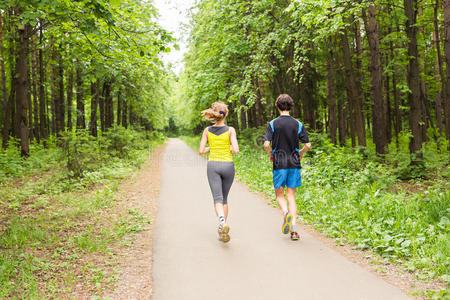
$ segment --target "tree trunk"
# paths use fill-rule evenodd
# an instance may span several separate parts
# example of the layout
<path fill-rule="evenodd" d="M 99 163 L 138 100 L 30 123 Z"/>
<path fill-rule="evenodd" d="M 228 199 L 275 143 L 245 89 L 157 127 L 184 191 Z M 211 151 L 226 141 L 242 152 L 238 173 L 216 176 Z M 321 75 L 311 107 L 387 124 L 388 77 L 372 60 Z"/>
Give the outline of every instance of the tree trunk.
<path fill-rule="evenodd" d="M 128 105 L 126 101 L 123 101 L 123 105 L 122 122 L 122 126 L 126 128 L 128 128 L 127 117 L 128 113 L 127 109 L 128 111 Z"/>
<path fill-rule="evenodd" d="M 385 91 L 385 99 L 384 103 L 385 113 L 386 118 L 385 119 L 385 123 L 387 143 L 388 145 L 392 140 L 392 125 L 391 127 L 392 121 L 391 105 L 390 90 L 390 79 L 389 75 L 385 75 L 385 86 L 386 84 Z"/>
<path fill-rule="evenodd" d="M 76 89 L 77 111 L 77 129 L 85 129 L 86 126 L 85 121 L 85 112 L 84 97 L 83 84 L 82 71 L 81 66 L 77 65 L 76 72 Z"/>
<path fill-rule="evenodd" d="M 33 97 L 34 119 L 34 126 L 32 130 L 33 130 L 37 143 L 40 143 L 39 128 L 39 109 L 38 98 L 37 83 L 39 79 L 37 73 L 37 66 L 36 47 L 37 43 L 36 39 L 36 35 L 34 35 L 33 38 L 33 48 L 31 52 L 32 70 L 32 76 L 33 80 L 32 83 Z"/>
<path fill-rule="evenodd" d="M 57 128 L 56 123 L 57 106 L 58 98 L 58 91 L 57 93 L 58 85 L 56 79 L 57 69 L 55 63 L 56 58 L 55 53 L 53 49 L 53 53 L 51 61 L 52 61 L 52 65 L 50 68 L 50 72 L 51 94 L 51 126 L 51 132 L 54 136 Z"/>
<path fill-rule="evenodd" d="M 259 77 L 257 81 L 258 87 L 259 98 L 258 105 L 259 105 L 260 117 L 259 116 L 260 124 L 258 125 L 263 125 L 267 123 L 267 119 L 266 106 L 262 101 L 264 98 L 267 102 L 266 92 L 265 91 L 264 81 L 260 78 Z M 232 108 L 234 104 L 234 103 L 232 101 L 231 106 Z"/>
<path fill-rule="evenodd" d="M 303 62 L 302 72 L 303 76 L 300 83 L 300 88 L 299 92 L 302 105 L 303 113 L 303 117 L 302 121 L 307 124 L 311 130 L 316 130 L 315 113 L 317 105 L 315 98 L 315 94 L 316 94 L 314 77 L 315 75 L 315 71 L 312 67 L 310 61 L 311 57 L 306 54 L 306 61 Z"/>
<path fill-rule="evenodd" d="M 331 37 L 329 43 L 329 47 L 328 70 L 327 86 L 328 110 L 328 124 L 329 134 L 332 144 L 336 144 L 337 119 L 336 112 L 336 107 L 335 86 L 334 63 L 334 57 Z"/>
<path fill-rule="evenodd" d="M 346 120 L 345 105 L 346 93 L 344 81 L 344 74 L 341 68 L 337 67 L 341 65 L 340 56 L 336 55 L 335 57 L 336 61 L 335 65 L 336 67 L 335 78 L 336 86 L 337 108 L 337 114 L 338 122 L 337 120 L 338 128 L 338 137 L 340 146 L 346 146 L 346 140 L 348 133 L 346 126 Z"/>
<path fill-rule="evenodd" d="M 368 17 L 367 19 L 366 11 L 363 8 L 363 16 L 370 50 L 369 65 L 369 70 L 371 77 L 371 96 L 373 103 L 372 111 L 373 127 L 373 140 L 375 144 L 377 154 L 385 154 L 387 151 L 386 120 L 385 116 L 386 110 L 384 106 L 383 94 L 382 77 L 381 60 L 379 46 L 379 33 L 378 26 L 375 15 L 376 13 L 374 4 L 374 0 L 371 0 L 368 9 L 367 7 Z"/>
<path fill-rule="evenodd" d="M 261 105 L 261 100 L 258 96 L 255 101 L 255 106 L 254 104 L 255 110 L 255 127 L 259 127 L 259 126 L 263 125 L 262 118 L 263 120 L 263 111 Z"/>
<path fill-rule="evenodd" d="M 100 127 L 102 132 L 106 131 L 105 130 L 105 109 L 104 105 L 105 101 L 105 93 L 107 82 L 105 79 L 105 83 L 104 81 L 102 92 L 99 98 L 99 104 L 100 122 Z"/>
<path fill-rule="evenodd" d="M 48 128 L 47 119 L 46 106 L 45 87 L 45 72 L 43 62 L 43 51 L 41 48 L 38 50 L 39 62 L 39 108 L 40 122 L 39 126 L 40 130 L 40 137 L 44 139 L 48 138 L 48 133 L 47 126 Z M 43 42 L 43 38 L 42 25 L 40 29 L 39 39 L 41 45 Z"/>
<path fill-rule="evenodd" d="M 236 103 L 235 101 L 231 101 L 229 104 L 229 116 L 227 119 L 228 124 L 235 128 L 236 130 L 238 127 L 238 118 L 235 116 L 237 116 L 235 112 L 236 112 L 235 105 L 236 107 Z"/>
<path fill-rule="evenodd" d="M 121 115 L 122 111 L 121 110 L 122 105 L 121 92 L 121 88 L 119 88 L 117 96 L 117 125 L 120 125 L 121 123 L 122 116 Z"/>
<path fill-rule="evenodd" d="M 105 84 L 104 89 L 105 87 L 104 96 L 104 111 L 105 117 L 104 115 L 105 121 L 105 130 L 112 127 L 114 120 L 113 100 L 111 90 L 111 81 L 106 81 Z"/>
<path fill-rule="evenodd" d="M 420 98 L 421 102 L 421 121 L 423 122 L 422 129 L 422 135 L 423 141 L 428 141 L 427 132 L 428 127 L 430 126 L 434 128 L 431 118 L 430 110 L 427 91 L 425 81 L 421 80 Z M 426 64 L 425 55 L 424 51 L 419 51 L 419 74 L 426 73 Z M 421 24 L 418 28 L 420 35 L 425 38 L 424 28 L 422 24 L 423 17 L 423 7 L 418 5 L 418 10 L 419 24 Z M 420 49 L 423 50 L 425 49 Z"/>
<path fill-rule="evenodd" d="M 360 25 L 359 21 L 355 21 L 355 36 L 356 58 L 356 69 L 355 76 L 357 79 L 356 83 L 359 96 L 360 108 L 361 116 L 363 125 L 365 122 L 365 118 L 364 114 L 365 108 L 365 95 L 362 86 L 363 79 L 362 68 L 362 58 L 363 54 L 362 47 L 362 42 Z M 365 137 L 365 128 L 364 131 L 364 142 L 366 142 Z"/>
<path fill-rule="evenodd" d="M 445 38 L 444 44 L 446 67 L 446 73 L 447 77 L 445 83 L 446 92 L 445 95 L 446 95 L 443 103 L 444 111 L 446 134 L 447 140 L 450 140 L 450 0 L 444 0 L 444 16 Z"/>
<path fill-rule="evenodd" d="M 64 95 L 64 78 L 63 59 L 61 54 L 58 50 L 57 52 L 58 62 L 57 73 L 57 77 L 58 91 L 56 107 L 57 107 L 56 116 L 56 118 L 57 134 L 61 134 L 65 129 L 65 118 Z"/>
<path fill-rule="evenodd" d="M 437 55 L 435 70 L 436 75 L 436 79 L 440 81 L 441 85 L 441 91 L 436 93 L 435 100 L 435 109 L 437 126 L 441 137 L 443 134 L 442 106 L 443 101 L 445 104 L 445 78 L 443 68 L 443 64 L 441 51 L 438 19 L 439 1 L 440 0 L 436 0 L 434 6 L 434 18 L 433 22 L 434 26 L 433 39 L 435 47 L 436 47 Z"/>
<path fill-rule="evenodd" d="M 129 109 L 128 107 L 129 113 L 129 119 L 128 117 L 130 127 L 134 125 L 134 116 L 133 107 L 131 101 L 129 101 Z"/>
<path fill-rule="evenodd" d="M 343 102 L 343 98 L 339 98 L 337 107 L 338 111 L 338 131 L 339 145 L 341 146 L 345 146 L 346 144 L 347 131 L 346 130 L 346 120 Z"/>
<path fill-rule="evenodd" d="M 365 135 L 365 125 L 362 117 L 360 96 L 358 92 L 357 85 L 355 80 L 355 76 L 353 70 L 350 51 L 347 34 L 345 29 L 341 38 L 341 44 L 343 52 L 344 65 L 345 69 L 345 79 L 347 87 L 348 97 L 352 107 L 350 119 L 355 121 L 355 128 L 351 128 L 356 132 L 358 139 L 358 145 L 362 146 L 366 146 Z"/>
<path fill-rule="evenodd" d="M 27 58 L 28 52 L 29 36 L 31 29 L 29 24 L 25 24 L 24 26 L 18 29 L 18 48 L 16 68 L 16 100 L 17 106 L 16 117 L 18 121 L 18 126 L 17 131 L 19 135 L 21 151 L 21 156 L 29 156 L 28 128 L 27 125 L 27 104 L 28 82 L 28 62 Z M 20 10 L 17 8 L 17 14 L 20 15 Z"/>
<path fill-rule="evenodd" d="M 95 81 L 97 82 L 91 82 L 91 108 L 90 129 L 90 134 L 95 137 L 97 137 L 97 108 L 100 90 L 99 88 L 100 84 L 99 80 Z"/>
<path fill-rule="evenodd" d="M 26 90 L 27 96 L 27 100 L 28 120 L 27 122 L 28 126 L 28 138 L 30 143 L 32 142 L 34 137 L 33 132 L 33 111 L 31 95 L 31 58 L 27 53 L 27 92 Z M 28 37 L 28 52 L 30 48 L 30 37 Z"/>
<path fill-rule="evenodd" d="M 74 80 L 73 71 L 72 67 L 69 67 L 68 71 L 67 86 L 67 127 L 69 131 L 72 131 L 72 126 L 73 128 L 72 121 L 72 116 L 73 96 L 73 90 Z"/>
<path fill-rule="evenodd" d="M 408 95 L 408 102 L 410 107 L 409 118 L 409 124 L 413 136 L 410 142 L 410 153 L 417 153 L 418 158 L 422 156 L 418 151 L 421 149 L 423 140 L 422 129 L 420 124 L 421 120 L 421 87 L 418 58 L 417 35 L 417 28 L 416 24 L 417 12 L 417 0 L 404 0 L 405 13 L 407 18 L 406 25 L 406 31 L 409 42 L 408 45 L 408 54 L 409 60 L 407 81 L 410 92 Z"/>
<path fill-rule="evenodd" d="M 244 96 L 240 96 L 240 117 L 241 129 L 246 129 L 247 127 L 246 111 L 246 107 L 245 98 Z M 271 109 L 270 107 L 269 109 Z"/>
<path fill-rule="evenodd" d="M 258 121 L 256 105 L 255 105 L 251 108 L 250 112 L 251 114 L 252 124 L 251 128 L 252 127 L 254 128 L 258 126 Z"/>
<path fill-rule="evenodd" d="M 5 45 L 4 41 L 3 30 L 3 21 L 1 13 L 0 16 L 0 70 L 1 74 L 2 94 L 2 121 L 3 125 L 2 130 L 2 148 L 6 148 L 8 143 L 9 135 L 10 120 L 11 108 L 9 104 L 7 93 L 6 78 L 5 64 L 4 45 Z"/>

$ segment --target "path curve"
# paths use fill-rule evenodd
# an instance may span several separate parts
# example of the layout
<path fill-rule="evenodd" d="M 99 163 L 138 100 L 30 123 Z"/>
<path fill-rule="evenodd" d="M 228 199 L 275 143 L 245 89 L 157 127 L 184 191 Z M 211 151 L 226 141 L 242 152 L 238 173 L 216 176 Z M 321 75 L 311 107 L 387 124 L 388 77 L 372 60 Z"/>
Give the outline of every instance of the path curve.
<path fill-rule="evenodd" d="M 229 194 L 230 214 L 229 218 L 231 242 L 225 245 L 217 240 L 216 226 L 217 221 L 213 211 L 213 205 L 206 175 L 206 161 L 179 139 L 170 139 L 163 157 L 162 168 L 161 188 L 154 230 L 153 245 L 153 300 L 174 300 L 247 299 L 251 300 L 298 299 L 310 300 L 315 299 L 365 299 L 387 299 L 391 300 L 410 299 L 398 289 L 339 254 L 305 232 L 300 232 L 301 239 L 295 243 L 281 233 L 281 218 L 277 210 L 267 205 L 265 201 L 241 184 L 235 181 Z"/>

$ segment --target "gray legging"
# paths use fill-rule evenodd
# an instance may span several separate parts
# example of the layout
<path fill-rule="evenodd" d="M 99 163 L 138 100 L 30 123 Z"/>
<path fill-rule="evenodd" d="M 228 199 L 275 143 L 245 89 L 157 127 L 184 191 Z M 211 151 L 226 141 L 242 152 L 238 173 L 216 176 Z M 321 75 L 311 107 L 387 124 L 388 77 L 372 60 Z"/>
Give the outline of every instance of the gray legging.
<path fill-rule="evenodd" d="M 227 204 L 227 197 L 232 184 L 234 179 L 235 171 L 234 162 L 214 161 L 208 161 L 207 166 L 207 174 L 208 180 L 214 200 L 214 204 L 219 203 L 223 204 Z"/>

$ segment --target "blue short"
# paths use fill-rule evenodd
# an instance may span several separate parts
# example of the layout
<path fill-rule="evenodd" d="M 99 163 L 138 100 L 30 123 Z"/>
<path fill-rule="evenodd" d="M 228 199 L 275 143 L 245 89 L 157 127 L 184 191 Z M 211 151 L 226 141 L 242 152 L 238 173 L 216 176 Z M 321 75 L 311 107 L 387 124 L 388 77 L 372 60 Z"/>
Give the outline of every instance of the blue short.
<path fill-rule="evenodd" d="M 301 169 L 297 168 L 295 169 L 281 169 L 273 170 L 273 184 L 275 189 L 279 189 L 281 187 L 296 188 L 301 186 Z"/>

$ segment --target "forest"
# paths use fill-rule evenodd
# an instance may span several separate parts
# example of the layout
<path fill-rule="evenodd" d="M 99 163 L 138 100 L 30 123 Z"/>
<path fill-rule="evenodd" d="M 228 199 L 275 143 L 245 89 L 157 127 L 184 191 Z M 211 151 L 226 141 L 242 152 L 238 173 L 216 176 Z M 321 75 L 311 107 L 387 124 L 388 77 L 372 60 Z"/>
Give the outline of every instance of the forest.
<path fill-rule="evenodd" d="M 449 32 L 450 4 L 445 1 L 374 1 L 269 1 L 200 1 L 191 25 L 190 50 L 186 57 L 186 68 L 180 79 L 186 87 L 185 100 L 191 103 L 192 110 L 191 119 L 182 120 L 194 128 L 201 122 L 197 112 L 213 100 L 227 101 L 233 110 L 231 124 L 240 129 L 262 126 L 277 114 L 272 103 L 280 93 L 289 93 L 296 102 L 294 116 L 300 118 L 313 131 L 326 132 L 333 144 L 346 145 L 348 137 L 353 147 L 374 143 L 377 154 L 387 154 L 389 143 L 398 141 L 400 135 L 406 134 L 410 136 L 409 152 L 420 158 L 423 141 L 434 140 L 444 151 L 450 137 L 449 111 L 450 79 L 450 47 Z"/>
<path fill-rule="evenodd" d="M 179 79 L 180 101 L 191 112 L 180 115 L 175 108 L 163 114 L 165 101 L 156 101 L 177 93 L 168 90 L 173 79 L 164 68 L 158 57 L 158 53 L 170 51 L 171 35 L 148 18 L 156 13 L 150 5 L 119 1 L 78 1 L 71 3 L 60 1 L 19 1 L 3 1 L 1 24 L 2 145 L 5 149 L 11 136 L 20 142 L 22 155 L 29 155 L 29 144 L 73 130 L 88 130 L 92 136 L 97 136 L 97 127 L 104 131 L 116 124 L 126 127 L 137 123 L 149 130 L 163 128 L 171 115 L 181 128 L 198 129 L 201 120 L 197 113 L 213 101 L 220 100 L 229 104 L 233 113 L 230 120 L 237 129 L 255 128 L 266 124 L 276 113 L 272 101 L 281 93 L 289 93 L 296 101 L 294 116 L 299 118 L 313 131 L 326 132 L 334 144 L 345 145 L 348 137 L 353 148 L 373 143 L 377 154 L 387 154 L 392 140 L 398 144 L 399 135 L 410 135 L 409 149 L 411 154 L 420 159 L 423 142 L 433 140 L 441 149 L 445 149 L 450 138 L 450 67 L 450 42 L 447 38 L 450 12 L 446 1 L 295 1 L 200 1 L 192 12 L 193 16 L 190 26 L 189 50 L 185 58 L 186 66 Z"/>
<path fill-rule="evenodd" d="M 341 243 L 349 243 L 359 249 L 373 251 L 383 263 L 397 263 L 420 279 L 436 283 L 433 292 L 417 292 L 422 296 L 438 299 L 447 295 L 450 278 L 450 173 L 448 169 L 450 144 L 450 0 L 197 0 L 189 12 L 183 68 L 178 75 L 162 59 L 165 53 L 179 50 L 179 41 L 157 23 L 158 12 L 151 0 L 0 0 L 0 123 L 2 139 L 0 158 L 0 298 L 55 298 L 73 295 L 77 281 L 73 274 L 84 278 L 81 284 L 93 294 L 100 295 L 116 281 L 93 257 L 83 258 L 86 253 L 112 258 L 112 245 L 142 230 L 150 221 L 136 209 L 127 210 L 114 220 L 110 210 L 115 207 L 120 182 L 138 170 L 152 152 L 170 137 L 180 137 L 193 147 L 197 147 L 200 132 L 209 124 L 202 119 L 201 112 L 217 100 L 229 106 L 228 124 L 236 129 L 242 152 L 236 156 L 237 172 L 241 181 L 271 197 L 270 167 L 262 151 L 262 137 L 269 121 L 279 115 L 273 103 L 279 94 L 288 93 L 294 100 L 293 116 L 304 123 L 312 140 L 312 149 L 304 159 L 305 184 L 297 198 L 301 219 Z"/>
<path fill-rule="evenodd" d="M 167 73 L 158 56 L 161 52 L 170 51 L 169 45 L 173 40 L 170 34 L 158 26 L 152 18 L 157 12 L 148 2 L 132 1 L 95 1 L 2 1 L 1 7 L 2 11 L 0 22 L 1 40 L 2 130 L 2 147 L 6 148 L 11 137 L 19 140 L 22 156 L 29 156 L 29 144 L 44 141 L 51 136 L 60 136 L 65 132 L 88 130 L 92 136 L 97 136 L 98 129 L 105 132 L 115 124 L 125 127 L 136 125 L 144 127 L 148 130 L 163 127 L 166 118 L 161 113 L 164 103 L 155 99 L 164 97 Z"/>

